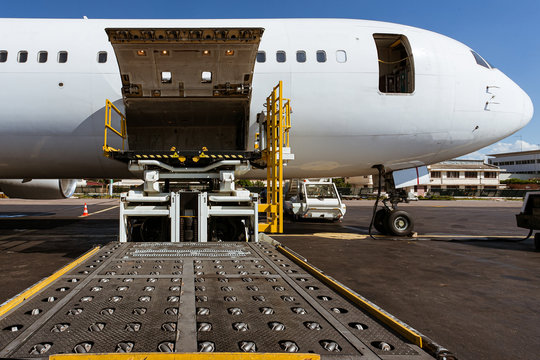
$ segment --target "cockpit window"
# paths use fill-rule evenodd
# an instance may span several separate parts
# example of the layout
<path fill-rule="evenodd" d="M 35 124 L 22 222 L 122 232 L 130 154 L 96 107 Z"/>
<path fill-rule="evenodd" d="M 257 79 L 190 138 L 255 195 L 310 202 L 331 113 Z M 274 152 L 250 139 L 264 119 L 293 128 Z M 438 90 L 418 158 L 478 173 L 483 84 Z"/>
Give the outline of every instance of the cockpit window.
<path fill-rule="evenodd" d="M 406 36 L 399 34 L 376 34 L 373 35 L 377 49 L 379 70 L 379 91 L 382 93 L 413 93 L 415 88 L 414 78 L 415 80 L 413 55 L 410 45 Z"/>
<path fill-rule="evenodd" d="M 486 68 L 491 68 L 489 64 L 477 53 L 475 51 L 471 50 L 471 52 L 475 59 L 477 64 Z"/>

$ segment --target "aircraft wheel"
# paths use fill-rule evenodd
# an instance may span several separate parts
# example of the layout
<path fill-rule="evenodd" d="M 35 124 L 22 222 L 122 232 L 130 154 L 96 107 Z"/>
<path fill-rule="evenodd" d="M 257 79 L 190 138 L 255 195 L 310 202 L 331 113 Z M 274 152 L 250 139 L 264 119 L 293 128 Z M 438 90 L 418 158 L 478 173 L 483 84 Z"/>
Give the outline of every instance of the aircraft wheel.
<path fill-rule="evenodd" d="M 388 228 L 387 230 L 386 220 L 389 212 L 385 209 L 380 209 L 376 212 L 374 220 L 374 226 L 376 230 L 380 233 L 385 235 L 388 234 Z"/>
<path fill-rule="evenodd" d="M 392 210 L 388 215 L 386 219 L 386 225 L 390 234 L 398 236 L 406 236 L 410 235 L 413 231 L 414 227 L 414 222 L 411 216 L 407 212 L 400 210 Z"/>
<path fill-rule="evenodd" d="M 212 225 L 213 237 L 215 237 L 216 241 L 246 241 L 245 234 L 245 226 L 241 219 L 239 218 L 216 217 L 214 220 Z"/>
<path fill-rule="evenodd" d="M 143 242 L 156 242 L 161 241 L 162 225 L 162 219 L 157 217 L 149 217 L 143 221 L 140 230 L 140 236 Z"/>

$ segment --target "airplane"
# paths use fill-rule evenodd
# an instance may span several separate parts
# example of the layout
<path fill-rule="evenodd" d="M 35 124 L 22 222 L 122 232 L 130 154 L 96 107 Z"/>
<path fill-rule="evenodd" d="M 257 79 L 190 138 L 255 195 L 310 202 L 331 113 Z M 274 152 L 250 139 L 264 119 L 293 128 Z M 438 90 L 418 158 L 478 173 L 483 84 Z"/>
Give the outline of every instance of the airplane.
<path fill-rule="evenodd" d="M 135 178 L 125 164 L 104 157 L 102 151 L 105 98 L 125 111 L 123 99 L 126 78 L 121 78 L 120 67 L 130 65 L 117 54 L 131 49 L 133 56 L 146 54 L 145 50 L 136 50 L 136 45 L 114 48 L 109 30 L 158 29 L 215 29 L 260 29 L 264 31 L 254 57 L 254 68 L 248 84 L 251 91 L 245 136 L 238 150 L 253 149 L 258 125 L 256 121 L 269 92 L 278 81 L 283 81 L 283 92 L 293 103 L 293 124 L 290 135 L 296 159 L 285 168 L 285 178 L 316 178 L 360 176 L 379 173 L 391 185 L 388 177 L 395 171 L 419 167 L 467 154 L 494 143 L 518 131 L 532 119 L 533 106 L 530 98 L 518 85 L 468 46 L 440 34 L 409 26 L 383 22 L 348 19 L 137 20 L 73 19 L 0 19 L 0 179 L 0 187 L 8 196 L 27 198 L 59 198 L 71 196 L 78 178 Z M 212 134 L 211 144 L 222 145 L 229 140 L 226 127 L 212 122 L 213 127 L 200 129 L 193 118 L 176 126 L 188 135 L 178 141 L 193 145 L 201 134 Z M 179 71 L 198 62 L 204 63 L 204 50 L 199 46 L 192 56 L 177 57 L 179 63 L 169 65 Z M 159 55 L 175 56 L 183 51 L 160 44 L 162 51 Z M 162 83 L 170 82 L 178 73 L 161 72 Z M 243 176 L 247 178 L 265 177 L 264 172 L 255 170 Z M 155 67 L 149 66 L 146 76 L 154 76 Z"/>

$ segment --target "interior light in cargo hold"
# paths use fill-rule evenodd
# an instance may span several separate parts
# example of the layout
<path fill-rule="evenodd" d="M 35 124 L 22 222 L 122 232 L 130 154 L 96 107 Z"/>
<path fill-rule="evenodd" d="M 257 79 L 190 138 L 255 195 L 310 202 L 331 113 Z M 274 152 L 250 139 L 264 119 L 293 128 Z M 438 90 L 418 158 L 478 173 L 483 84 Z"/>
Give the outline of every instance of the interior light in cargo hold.
<path fill-rule="evenodd" d="M 138 50 L 137 53 L 138 56 L 146 56 L 146 51 L 144 50 Z"/>
<path fill-rule="evenodd" d="M 226 49 L 225 55 L 228 56 L 233 56 L 234 54 L 234 50 L 229 50 L 231 49 L 227 50 Z"/>
<path fill-rule="evenodd" d="M 203 71 L 201 77 L 201 82 L 204 83 L 208 83 L 212 82 L 212 73 L 207 71 Z"/>
<path fill-rule="evenodd" d="M 161 72 L 161 82 L 164 83 L 171 83 L 172 81 L 172 73 L 167 71 L 163 72 Z"/>

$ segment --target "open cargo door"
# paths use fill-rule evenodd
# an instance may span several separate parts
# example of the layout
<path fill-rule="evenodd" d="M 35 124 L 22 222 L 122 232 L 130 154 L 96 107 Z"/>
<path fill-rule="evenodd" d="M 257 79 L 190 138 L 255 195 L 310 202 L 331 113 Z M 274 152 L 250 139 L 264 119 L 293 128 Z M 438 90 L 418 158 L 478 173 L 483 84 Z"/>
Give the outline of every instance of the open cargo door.
<path fill-rule="evenodd" d="M 195 150 L 205 147 L 212 151 L 233 150 L 246 150 L 251 89 L 254 65 L 263 28 L 170 28 L 166 29 L 150 28 L 109 28 L 105 29 L 116 54 L 122 82 L 122 91 L 126 115 L 127 133 L 130 150 L 151 151 L 166 151 L 172 149 Z"/>

